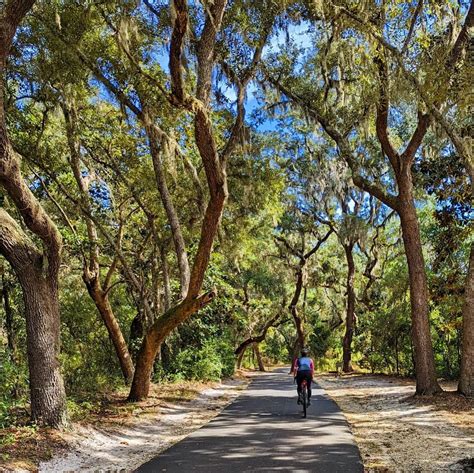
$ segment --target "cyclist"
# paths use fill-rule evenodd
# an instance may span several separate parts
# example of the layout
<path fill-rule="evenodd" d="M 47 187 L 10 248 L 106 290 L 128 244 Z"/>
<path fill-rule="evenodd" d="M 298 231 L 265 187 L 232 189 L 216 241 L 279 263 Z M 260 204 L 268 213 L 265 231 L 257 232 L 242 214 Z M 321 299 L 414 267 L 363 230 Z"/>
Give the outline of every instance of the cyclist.
<path fill-rule="evenodd" d="M 306 347 L 301 350 L 301 356 L 295 360 L 294 367 L 294 371 L 297 384 L 298 400 L 298 404 L 301 404 L 301 386 L 304 379 L 307 383 L 308 399 L 308 407 L 311 403 L 310 404 L 310 400 L 312 392 L 311 389 L 311 383 L 313 378 L 314 372 L 314 364 L 313 360 L 309 356 L 309 351 Z"/>

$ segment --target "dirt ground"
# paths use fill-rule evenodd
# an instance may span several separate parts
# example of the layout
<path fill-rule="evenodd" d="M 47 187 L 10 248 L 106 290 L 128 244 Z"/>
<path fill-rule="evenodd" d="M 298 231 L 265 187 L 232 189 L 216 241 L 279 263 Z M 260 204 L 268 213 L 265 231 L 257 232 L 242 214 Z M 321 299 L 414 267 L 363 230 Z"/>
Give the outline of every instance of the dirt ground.
<path fill-rule="evenodd" d="M 433 397 L 414 398 L 415 383 L 411 380 L 385 376 L 353 374 L 337 377 L 333 374 L 323 374 L 315 378 L 341 408 L 349 422 L 360 449 L 366 472 L 416 472 L 473 471 L 474 448 L 474 401 L 455 395 L 456 385 L 451 382 L 441 383 L 446 393 Z"/>
<path fill-rule="evenodd" d="M 153 386 L 151 396 L 145 401 L 131 404 L 124 402 L 123 392 L 112 395 L 95 410 L 88 411 L 82 420 L 74 422 L 69 430 L 62 432 L 46 429 L 37 429 L 30 427 L 19 427 L 0 431 L 0 471 L 35 471 L 51 473 L 69 471 L 97 471 L 100 464 L 100 471 L 131 471 L 180 440 L 213 418 L 247 386 L 246 378 L 240 377 L 220 383 L 184 383 Z"/>
<path fill-rule="evenodd" d="M 49 473 L 67 471 L 97 471 L 99 464 L 101 471 L 130 471 L 167 448 L 210 420 L 216 415 L 246 387 L 248 380 L 243 377 L 220 384 L 185 383 L 154 386 L 150 399 L 140 403 L 128 404 L 123 401 L 123 392 L 111 395 L 95 409 L 91 409 L 65 433 L 25 426 L 0 431 L 0 471 L 37 471 Z M 331 397 L 339 404 L 349 422 L 360 449 L 366 472 L 434 472 L 457 471 L 473 472 L 474 444 L 474 400 L 468 400 L 455 394 L 455 383 L 442 383 L 446 393 L 435 397 L 414 398 L 414 381 L 395 377 L 357 374 L 345 375 L 337 378 L 332 374 L 317 375 L 317 380 Z"/>

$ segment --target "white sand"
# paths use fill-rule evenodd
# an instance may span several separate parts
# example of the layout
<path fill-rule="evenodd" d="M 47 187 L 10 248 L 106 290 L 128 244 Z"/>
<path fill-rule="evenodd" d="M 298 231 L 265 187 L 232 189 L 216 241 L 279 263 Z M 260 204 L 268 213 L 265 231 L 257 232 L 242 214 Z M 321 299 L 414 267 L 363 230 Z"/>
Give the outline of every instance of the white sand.
<path fill-rule="evenodd" d="M 170 404 L 165 408 L 160 408 L 160 414 L 136 416 L 131 422 L 104 427 L 89 427 L 76 426 L 70 435 L 71 450 L 46 462 L 40 463 L 39 472 L 73 472 L 80 471 L 109 472 L 116 471 L 127 472 L 133 470 L 183 438 L 216 416 L 225 406 L 239 395 L 241 389 L 246 383 L 242 381 L 233 380 L 201 392 L 197 398 L 184 404 Z"/>

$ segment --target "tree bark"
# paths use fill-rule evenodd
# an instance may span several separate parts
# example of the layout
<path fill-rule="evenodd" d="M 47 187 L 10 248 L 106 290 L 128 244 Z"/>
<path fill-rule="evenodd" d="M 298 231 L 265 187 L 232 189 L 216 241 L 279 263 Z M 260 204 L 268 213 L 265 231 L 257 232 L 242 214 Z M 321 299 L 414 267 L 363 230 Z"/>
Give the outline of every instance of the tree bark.
<path fill-rule="evenodd" d="M 347 297 L 346 312 L 346 329 L 343 341 L 343 372 L 348 373 L 352 371 L 351 359 L 352 349 L 352 342 L 355 325 L 355 304 L 356 298 L 354 285 L 355 273 L 355 267 L 353 255 L 353 244 L 348 245 L 344 245 L 344 247 L 348 268 L 346 284 Z"/>
<path fill-rule="evenodd" d="M 108 293 L 102 289 L 98 276 L 90 277 L 83 276 L 84 281 L 88 291 L 97 308 L 107 330 L 110 338 L 114 346 L 126 384 L 130 384 L 133 378 L 134 368 L 132 360 L 129 352 L 127 343 L 119 324 L 114 314 L 108 297 Z"/>
<path fill-rule="evenodd" d="M 22 283 L 27 323 L 27 346 L 29 365 L 29 381 L 31 392 L 31 414 L 33 422 L 40 425 L 63 426 L 67 424 L 65 400 L 65 391 L 58 357 L 60 349 L 60 322 L 58 296 L 56 283 L 46 279 L 40 274 L 33 270 L 26 273 L 18 274 Z"/>
<path fill-rule="evenodd" d="M 16 362 L 16 346 L 15 333 L 13 323 L 13 312 L 10 301 L 10 288 L 7 280 L 4 273 L 2 276 L 2 297 L 4 306 L 5 314 L 5 327 L 7 335 L 7 345 L 10 353 L 10 357 L 13 362 Z"/>
<path fill-rule="evenodd" d="M 414 202 L 410 171 L 407 169 L 407 175 L 399 176 L 398 183 L 400 193 L 398 211 L 400 217 L 403 239 L 409 274 L 412 329 L 416 378 L 416 394 L 431 395 L 442 391 L 437 381 L 430 329 L 429 318 L 428 288 L 418 219 Z"/>
<path fill-rule="evenodd" d="M 466 280 L 465 295 L 463 310 L 462 351 L 461 359 L 460 378 L 458 387 L 458 391 L 462 394 L 468 397 L 474 397 L 474 244 L 471 244 L 469 267 Z"/>
<path fill-rule="evenodd" d="M 157 320 L 145 335 L 137 357 L 135 372 L 129 396 L 129 401 L 139 401 L 145 399 L 148 395 L 150 387 L 153 364 L 160 346 L 170 332 L 191 316 L 213 300 L 216 294 L 213 292 L 209 292 L 193 299 L 186 299 L 168 311 Z"/>
<path fill-rule="evenodd" d="M 44 257 L 34 246 L 32 242 L 28 239 L 19 226 L 4 210 L 0 208 L 0 251 L 10 263 L 16 274 L 22 287 L 24 300 L 27 335 L 27 349 L 32 420 L 39 425 L 46 425 L 56 427 L 61 427 L 67 424 L 65 391 L 59 363 L 60 335 L 60 324 L 58 294 L 57 276 L 44 274 Z"/>
<path fill-rule="evenodd" d="M 256 357 L 259 371 L 264 372 L 265 370 L 265 368 L 262 357 L 259 347 L 259 345 L 258 343 L 254 343 L 253 345 L 253 349 Z"/>

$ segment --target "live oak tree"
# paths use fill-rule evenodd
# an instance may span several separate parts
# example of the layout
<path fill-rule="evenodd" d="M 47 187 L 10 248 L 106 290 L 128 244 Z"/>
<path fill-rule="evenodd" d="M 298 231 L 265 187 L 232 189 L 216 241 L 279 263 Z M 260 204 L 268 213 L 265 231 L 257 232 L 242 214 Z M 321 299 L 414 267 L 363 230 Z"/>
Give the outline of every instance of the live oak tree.
<path fill-rule="evenodd" d="M 78 201 L 82 210 L 87 229 L 89 251 L 87 256 L 83 254 L 83 273 L 82 277 L 89 293 L 106 327 L 115 349 L 125 381 L 131 383 L 134 371 L 133 363 L 128 348 L 127 343 L 119 323 L 113 311 L 109 298 L 109 292 L 111 288 L 112 279 L 118 260 L 116 255 L 110 266 L 103 281 L 101 281 L 100 254 L 98 232 L 95 224 L 91 217 L 93 212 L 89 190 L 89 182 L 85 176 L 91 176 L 91 169 L 84 175 L 81 153 L 81 142 L 78 129 L 78 116 L 77 105 L 73 96 L 62 96 L 60 100 L 65 122 L 66 133 L 70 155 L 69 161 L 79 194 Z M 123 229 L 119 228 L 119 238 Z"/>
<path fill-rule="evenodd" d="M 5 93 L 3 86 L 0 97 L 0 183 L 28 229 L 37 238 L 41 245 L 33 241 L 22 227 L 16 222 L 5 208 L 0 209 L 0 252 L 11 264 L 19 280 L 23 290 L 27 328 L 28 360 L 31 403 L 31 417 L 36 423 L 59 427 L 66 425 L 66 400 L 63 380 L 59 362 L 60 336 L 60 320 L 58 296 L 58 276 L 62 245 L 62 239 L 55 224 L 32 193 L 21 173 L 21 162 L 10 141 L 7 127 L 5 111 Z M 5 81 L 9 54 L 16 31 L 24 17 L 32 7 L 34 2 L 30 0 L 4 2 L 1 6 L 0 70 L 2 81 Z"/>
<path fill-rule="evenodd" d="M 39 422 L 59 427 L 65 421 L 64 394 L 59 366 L 59 304 L 61 308 L 62 365 L 67 393 L 78 403 L 135 377 L 129 399 L 144 399 L 152 381 L 186 378 L 215 379 L 232 373 L 233 366 L 252 350 L 254 365 L 263 369 L 268 360 L 289 363 L 295 348 L 308 344 L 317 362 L 326 369 L 342 356 L 346 366 L 416 376 L 418 393 L 437 392 L 436 375 L 459 377 L 459 393 L 472 396 L 473 356 L 472 264 L 470 217 L 472 161 L 469 132 L 472 103 L 468 94 L 472 69 L 467 46 L 472 27 L 472 6 L 466 2 L 313 2 L 185 1 L 163 2 L 40 2 L 23 18 L 32 3 L 22 0 L 2 5 L 2 96 L 0 174 L 0 240 L 1 266 L 15 270 L 2 272 L 0 320 L 0 426 L 11 424 L 27 390 L 26 360 L 29 356 L 32 418 Z"/>
<path fill-rule="evenodd" d="M 318 229 L 318 222 L 308 218 L 301 214 L 297 209 L 293 208 L 290 212 L 286 219 L 286 225 L 282 225 L 275 237 L 275 239 L 278 244 L 281 258 L 287 262 L 288 266 L 294 275 L 294 290 L 288 308 L 293 319 L 296 331 L 296 338 L 292 352 L 292 359 L 297 356 L 307 341 L 307 334 L 304 325 L 304 321 L 299 311 L 300 298 L 303 292 L 306 294 L 307 276 L 308 264 L 312 256 L 316 254 L 332 233 L 334 229 Z"/>
<path fill-rule="evenodd" d="M 390 106 L 391 100 L 389 89 L 390 76 L 387 56 L 381 46 L 379 29 L 387 16 L 386 5 L 380 10 L 373 21 L 364 17 L 362 21 L 348 6 L 339 5 L 332 10 L 329 5 L 323 18 L 331 18 L 329 25 L 331 36 L 323 38 L 318 51 L 322 59 L 315 71 L 322 71 L 322 78 L 327 77 L 319 90 L 297 78 L 285 82 L 274 73 L 267 73 L 268 80 L 286 97 L 305 110 L 306 114 L 318 123 L 336 145 L 340 155 L 350 167 L 354 184 L 372 195 L 397 212 L 400 218 L 409 271 L 411 296 L 413 336 L 417 377 L 417 393 L 424 394 L 436 393 L 440 390 L 436 377 L 429 325 L 428 294 L 425 268 L 420 237 L 419 225 L 414 202 L 414 192 L 411 170 L 417 152 L 430 124 L 430 117 L 427 113 L 419 112 L 415 131 L 405 139 L 406 145 L 402 152 L 397 151 L 388 135 Z M 376 106 L 375 133 L 382 149 L 383 157 L 387 157 L 398 192 L 394 194 L 392 190 L 370 179 L 370 168 L 365 169 L 362 160 L 368 161 L 366 152 L 349 133 L 366 120 L 369 109 L 365 103 L 367 99 Z M 353 61 L 353 69 L 349 70 L 337 55 L 329 54 L 332 48 L 339 48 L 339 55 L 354 57 L 357 47 L 348 50 L 340 36 L 343 29 L 357 25 L 363 35 L 368 29 L 373 36 L 368 35 L 367 43 L 373 52 L 375 59 L 371 66 L 369 58 L 363 50 L 357 64 Z M 351 78 L 359 68 L 362 74 L 370 73 L 380 93 L 375 98 L 370 90 L 365 91 L 366 97 L 356 94 L 350 84 L 357 81 Z M 453 68 L 465 44 L 465 29 L 470 20 L 470 13 L 448 56 L 447 65 Z M 321 21 L 320 11 L 310 11 L 309 19 L 317 24 Z M 336 78 L 332 80 L 324 75 L 328 70 L 328 61 L 333 70 L 338 70 Z M 353 90 L 352 110 L 345 104 L 348 91 Z M 327 107 L 327 100 L 333 101 L 331 109 Z M 372 5 L 373 11 L 368 10 L 367 14 L 377 13 Z M 334 112 L 339 108 L 339 116 Z"/>

